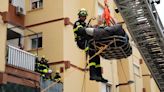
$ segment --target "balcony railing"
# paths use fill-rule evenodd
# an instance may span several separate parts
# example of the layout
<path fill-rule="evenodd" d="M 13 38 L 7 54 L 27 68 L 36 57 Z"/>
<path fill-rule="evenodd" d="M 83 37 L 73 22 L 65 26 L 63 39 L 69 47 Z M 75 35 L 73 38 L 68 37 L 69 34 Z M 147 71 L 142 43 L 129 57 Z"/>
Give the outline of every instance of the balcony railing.
<path fill-rule="evenodd" d="M 34 55 L 30 53 L 15 47 L 8 45 L 7 58 L 7 64 L 13 65 L 21 68 L 27 69 L 33 71 L 35 70 L 35 59 L 36 59 L 35 55 Z"/>
<path fill-rule="evenodd" d="M 44 78 L 41 78 L 41 90 L 42 88 L 41 92 L 63 92 L 63 83 L 58 83 L 50 80 L 46 80 L 46 81 L 42 79 Z"/>

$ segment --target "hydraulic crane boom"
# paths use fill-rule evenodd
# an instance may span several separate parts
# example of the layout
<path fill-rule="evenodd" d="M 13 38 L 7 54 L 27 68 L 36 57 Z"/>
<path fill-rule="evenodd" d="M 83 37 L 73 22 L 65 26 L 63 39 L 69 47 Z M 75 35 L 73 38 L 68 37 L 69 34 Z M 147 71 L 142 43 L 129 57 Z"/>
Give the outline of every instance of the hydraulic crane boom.
<path fill-rule="evenodd" d="M 164 29 L 160 19 L 157 12 L 154 4 L 152 4 L 150 0 L 114 0 L 118 8 L 118 9 L 122 16 L 133 39 L 135 42 L 144 60 L 157 84 L 160 90 L 160 92 L 164 92 L 164 37 L 163 33 Z"/>

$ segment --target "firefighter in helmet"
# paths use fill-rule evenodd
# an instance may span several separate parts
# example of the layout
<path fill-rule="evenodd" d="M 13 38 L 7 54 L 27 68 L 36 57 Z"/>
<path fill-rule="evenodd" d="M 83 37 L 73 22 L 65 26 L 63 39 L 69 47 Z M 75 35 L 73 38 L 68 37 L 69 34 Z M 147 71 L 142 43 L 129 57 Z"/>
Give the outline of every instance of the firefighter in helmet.
<path fill-rule="evenodd" d="M 88 15 L 87 11 L 85 10 L 87 9 L 82 8 L 78 13 L 78 18 L 79 18 L 74 24 L 73 29 L 75 37 L 75 41 L 76 41 L 78 47 L 83 50 L 87 52 L 91 58 L 94 54 L 95 56 L 96 51 L 93 45 L 89 43 L 89 39 L 90 41 L 93 37 L 94 28 L 87 28 L 86 21 L 85 23 L 86 18 Z M 90 60 L 89 61 L 89 66 L 90 76 L 90 80 L 94 80 L 100 82 L 106 83 L 109 81 L 105 79 L 102 76 L 101 70 L 102 70 L 100 66 L 100 57 L 101 56 L 97 55 L 95 57 Z"/>
<path fill-rule="evenodd" d="M 53 79 L 55 81 L 53 82 L 62 83 L 61 80 L 60 72 L 57 70 Z"/>

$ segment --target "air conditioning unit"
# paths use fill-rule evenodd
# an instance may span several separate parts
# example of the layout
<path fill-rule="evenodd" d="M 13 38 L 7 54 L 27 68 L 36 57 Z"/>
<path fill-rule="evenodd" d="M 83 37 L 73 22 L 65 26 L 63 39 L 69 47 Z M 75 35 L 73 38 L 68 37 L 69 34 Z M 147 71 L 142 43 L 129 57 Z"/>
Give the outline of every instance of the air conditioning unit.
<path fill-rule="evenodd" d="M 156 0 L 154 1 L 158 4 L 160 4 L 160 0 Z"/>
<path fill-rule="evenodd" d="M 156 4 L 160 4 L 160 0 L 150 0 L 151 4 L 158 3 Z"/>
<path fill-rule="evenodd" d="M 23 12 L 23 8 L 18 6 L 16 8 L 16 14 L 19 15 L 24 15 Z"/>

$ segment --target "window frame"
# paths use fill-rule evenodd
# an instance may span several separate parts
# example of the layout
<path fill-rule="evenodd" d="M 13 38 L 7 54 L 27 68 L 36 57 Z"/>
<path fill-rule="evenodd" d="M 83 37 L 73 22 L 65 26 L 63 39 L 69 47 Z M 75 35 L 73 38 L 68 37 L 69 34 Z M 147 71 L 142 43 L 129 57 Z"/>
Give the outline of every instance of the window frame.
<path fill-rule="evenodd" d="M 43 0 L 31 0 L 30 5 L 31 3 L 31 10 L 33 10 L 43 8 Z M 36 4 L 36 6 L 32 6 L 35 4 Z"/>
<path fill-rule="evenodd" d="M 36 36 L 38 35 L 33 35 L 29 36 L 28 42 L 29 42 L 28 46 L 28 50 L 34 50 L 39 48 L 43 48 L 43 39 L 42 33 L 39 33 L 38 36 Z M 41 41 L 41 47 L 35 46 L 33 46 L 32 38 L 33 39 L 37 39 L 37 38 L 38 37 L 38 40 L 40 37 L 42 40 L 41 39 L 42 43 Z M 36 43 L 35 45 L 37 45 Z M 38 43 L 39 45 L 39 42 Z"/>
<path fill-rule="evenodd" d="M 42 47 L 43 43 L 42 45 L 43 40 L 42 42 L 42 36 L 37 38 L 32 38 L 31 41 L 31 49 L 43 48 Z M 38 40 L 38 41 L 37 42 L 37 40 Z M 40 41 L 41 41 L 41 42 L 40 43 Z M 34 42 L 35 42 L 35 43 L 34 44 Z"/>
<path fill-rule="evenodd" d="M 134 73 L 136 76 L 141 77 L 141 70 L 139 65 L 135 63 L 133 63 Z"/>

